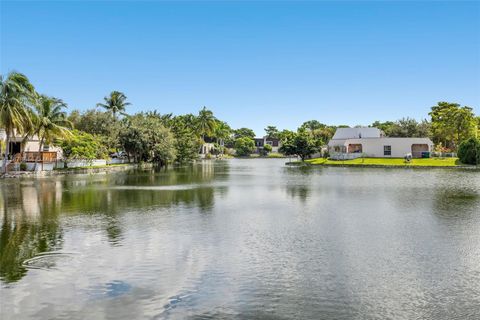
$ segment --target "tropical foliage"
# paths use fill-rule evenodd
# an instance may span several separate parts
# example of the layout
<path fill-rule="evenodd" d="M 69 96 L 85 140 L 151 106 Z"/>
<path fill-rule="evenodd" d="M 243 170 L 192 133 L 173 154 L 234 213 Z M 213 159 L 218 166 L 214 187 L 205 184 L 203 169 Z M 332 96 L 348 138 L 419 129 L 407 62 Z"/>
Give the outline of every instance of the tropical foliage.
<path fill-rule="evenodd" d="M 69 137 L 70 133 L 69 129 L 72 128 L 72 123 L 67 118 L 67 113 L 63 109 L 68 107 L 62 100 L 42 95 L 41 94 L 36 105 L 37 114 L 34 120 L 34 127 L 35 129 L 34 134 L 38 136 L 39 140 L 39 152 L 43 149 L 44 143 L 50 144 L 57 140 Z"/>
<path fill-rule="evenodd" d="M 233 130 L 234 138 L 235 139 L 243 138 L 246 137 L 252 139 L 256 138 L 255 137 L 255 133 L 252 129 L 246 128 L 238 128 L 240 129 Z"/>
<path fill-rule="evenodd" d="M 463 141 L 476 136 L 478 129 L 478 123 L 472 108 L 466 106 L 462 107 L 459 104 L 446 102 L 440 102 L 435 106 L 433 106 L 429 114 L 431 117 L 431 134 L 432 138 L 435 143 L 442 143 L 446 148 L 455 149 Z"/>
<path fill-rule="evenodd" d="M 207 109 L 205 105 L 199 112 L 197 119 L 196 118 L 197 128 L 202 137 L 205 142 L 205 136 L 212 136 L 214 132 L 217 123 L 212 111 Z"/>
<path fill-rule="evenodd" d="M 280 148 L 280 152 L 286 155 L 290 156 L 296 156 L 300 157 L 302 161 L 319 151 L 319 146 L 317 141 L 313 137 L 310 133 L 305 130 L 299 130 L 298 132 L 291 135 L 285 140 Z"/>
<path fill-rule="evenodd" d="M 108 157 L 108 153 L 106 148 L 101 141 L 100 137 L 92 135 L 88 133 L 77 130 L 73 130 L 69 138 L 62 141 L 60 145 L 62 147 L 64 156 L 69 159 L 85 159 L 89 160 L 98 159 L 104 159 Z"/>
<path fill-rule="evenodd" d="M 414 119 L 407 117 L 408 118 L 403 118 L 394 122 L 390 121 L 384 122 L 375 121 L 370 127 L 375 127 L 383 131 L 386 136 L 391 137 L 428 137 L 430 132 L 431 124 L 426 120 L 421 121 L 423 122 L 418 122 Z"/>
<path fill-rule="evenodd" d="M 476 138 L 471 138 L 462 142 L 460 145 L 458 149 L 458 156 L 461 162 L 465 164 L 476 165 L 480 164 L 480 139 Z"/>
<path fill-rule="evenodd" d="M 270 144 L 265 144 L 261 150 L 261 154 L 264 156 L 266 156 L 270 153 L 271 153 L 273 148 L 272 147 Z"/>
<path fill-rule="evenodd" d="M 130 103 L 126 102 L 127 98 L 124 93 L 117 91 L 112 91 L 109 96 L 105 97 L 104 98 L 104 103 L 99 103 L 98 102 L 97 107 L 101 107 L 105 109 L 109 112 L 111 112 L 115 120 L 117 118 L 117 114 L 121 114 L 125 116 L 126 106 L 130 105 Z"/>
<path fill-rule="evenodd" d="M 266 136 L 269 138 L 273 138 L 277 139 L 278 137 L 279 131 L 276 126 L 268 126 L 264 129 L 266 133 Z"/>
<path fill-rule="evenodd" d="M 206 107 L 201 108 L 197 114 L 174 115 L 170 113 L 161 113 L 156 110 L 128 115 L 125 110 L 129 103 L 125 94 L 119 91 L 113 91 L 96 106 L 102 108 L 83 111 L 74 110 L 67 116 L 65 103 L 59 99 L 38 94 L 25 75 L 14 72 L 0 78 L 0 128 L 5 131 L 6 141 L 0 141 L 0 148 L 4 149 L 4 154 L 10 154 L 8 148 L 13 137 L 20 137 L 25 141 L 37 135 L 39 139 L 39 151 L 46 144 L 57 144 L 63 147 L 65 157 L 82 159 L 104 158 L 113 153 L 117 156 L 125 154 L 135 161 L 147 161 L 161 164 L 190 162 L 197 159 L 204 143 L 212 143 L 214 147 L 206 157 L 228 154 L 234 149 L 238 156 L 247 156 L 255 151 L 255 133 L 251 128 L 243 127 L 234 130 L 224 121 L 217 119 L 212 111 Z M 457 150 L 468 163 L 472 163 L 472 154 L 477 152 L 475 139 L 480 133 L 480 117 L 475 116 L 472 108 L 449 102 L 440 102 L 431 108 L 430 119 L 419 121 L 407 117 L 395 121 L 375 122 L 370 126 L 379 128 L 388 137 L 430 137 L 441 151 Z M 265 131 L 267 137 L 279 139 L 282 146 L 279 150 L 286 155 L 298 156 L 303 160 L 320 151 L 333 136 L 337 128 L 348 127 L 344 125 L 334 126 L 313 119 L 305 122 L 295 131 L 280 130 L 274 125 L 266 126 Z M 270 145 L 259 148 L 261 154 L 266 155 L 272 152 Z M 8 160 L 4 156 L 3 164 Z"/>
<path fill-rule="evenodd" d="M 176 144 L 175 138 L 171 131 L 163 125 L 161 120 L 157 117 L 149 117 L 141 113 L 127 118 L 125 126 L 120 134 L 120 143 L 124 148 L 127 153 L 133 155 L 136 162 L 142 161 L 149 162 L 154 162 L 160 165 L 165 165 L 175 160 L 176 154 L 175 144 Z"/>
<path fill-rule="evenodd" d="M 25 75 L 16 72 L 12 72 L 5 77 L 0 76 L 0 127 L 5 130 L 6 138 L 6 143 L 5 154 L 9 155 L 9 149 L 10 139 L 16 134 L 23 134 L 32 130 L 33 125 L 32 118 L 33 113 L 31 107 L 34 103 L 37 95 L 33 86 Z M 3 162 L 3 169 L 5 173 L 7 169 L 6 162 L 8 157 L 4 157 Z"/>
<path fill-rule="evenodd" d="M 235 140 L 235 147 L 236 155 L 239 156 L 248 156 L 254 152 L 255 148 L 255 144 L 254 140 L 248 137 L 241 137 Z"/>

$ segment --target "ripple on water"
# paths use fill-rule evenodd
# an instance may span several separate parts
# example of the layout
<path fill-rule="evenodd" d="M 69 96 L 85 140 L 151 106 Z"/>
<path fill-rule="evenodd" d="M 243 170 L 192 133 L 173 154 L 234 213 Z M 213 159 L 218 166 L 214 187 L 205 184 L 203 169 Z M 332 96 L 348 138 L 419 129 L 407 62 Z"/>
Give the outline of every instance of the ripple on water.
<path fill-rule="evenodd" d="M 56 266 L 60 263 L 70 261 L 74 259 L 75 253 L 57 252 L 47 252 L 45 253 L 41 253 L 34 257 L 30 259 L 24 261 L 22 265 L 28 269 L 38 269 L 43 270 L 56 269 Z"/>

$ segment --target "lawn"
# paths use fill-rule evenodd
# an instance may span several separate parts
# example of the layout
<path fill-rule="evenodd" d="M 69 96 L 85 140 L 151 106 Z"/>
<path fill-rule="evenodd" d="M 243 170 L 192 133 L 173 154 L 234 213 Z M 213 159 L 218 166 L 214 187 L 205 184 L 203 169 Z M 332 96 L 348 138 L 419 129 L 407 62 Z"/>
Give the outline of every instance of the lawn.
<path fill-rule="evenodd" d="M 345 161 L 337 160 L 332 160 L 321 158 L 307 160 L 304 162 L 314 165 L 349 165 L 356 166 L 354 165 L 365 166 L 371 165 L 374 166 L 409 166 L 416 167 L 414 166 L 439 167 L 453 167 L 457 166 L 462 165 L 457 158 L 434 158 L 416 159 L 412 159 L 409 163 L 405 163 L 404 158 L 361 158 L 350 160 L 343 160 Z"/>

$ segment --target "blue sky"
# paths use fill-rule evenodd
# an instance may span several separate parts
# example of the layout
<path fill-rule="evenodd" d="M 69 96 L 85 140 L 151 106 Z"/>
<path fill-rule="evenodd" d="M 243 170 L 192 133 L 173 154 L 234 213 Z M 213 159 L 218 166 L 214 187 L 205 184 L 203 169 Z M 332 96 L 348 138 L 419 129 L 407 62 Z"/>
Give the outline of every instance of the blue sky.
<path fill-rule="evenodd" d="M 304 120 L 314 119 L 330 124 L 369 124 L 376 120 L 393 120 L 406 116 L 422 119 L 428 116 L 429 108 L 438 101 L 451 101 L 471 106 L 480 114 L 480 2 L 406 1 L 345 2 L 310 1 L 300 2 L 181 2 L 75 1 L 33 2 L 1 0 L 0 41 L 0 70 L 2 74 L 15 70 L 25 73 L 36 86 L 38 91 L 64 99 L 72 109 L 84 110 L 92 107 L 112 90 L 124 91 L 132 104 L 128 112 L 157 109 L 162 113 L 180 113 L 196 112 L 204 105 L 212 109 L 217 116 L 236 128 L 246 126 L 261 134 L 266 124 L 295 130 Z"/>

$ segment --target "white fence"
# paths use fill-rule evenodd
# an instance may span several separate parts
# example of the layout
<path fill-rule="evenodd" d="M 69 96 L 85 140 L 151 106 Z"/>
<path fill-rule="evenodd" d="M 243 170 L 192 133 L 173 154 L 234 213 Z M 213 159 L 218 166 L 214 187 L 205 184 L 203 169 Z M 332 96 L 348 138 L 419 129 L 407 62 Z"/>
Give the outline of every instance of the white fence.
<path fill-rule="evenodd" d="M 457 154 L 452 152 L 448 153 L 438 152 L 430 152 L 430 156 L 433 157 L 444 158 L 448 158 L 457 157 Z"/>
<path fill-rule="evenodd" d="M 107 160 L 107 164 L 124 164 L 129 163 L 129 160 L 127 159 L 117 158 L 114 158 Z"/>
<path fill-rule="evenodd" d="M 76 159 L 72 160 L 68 160 L 66 163 L 67 167 L 70 168 L 86 167 L 95 166 L 106 166 L 107 164 L 107 160 L 101 159 L 91 159 L 93 160 L 85 159 Z"/>

